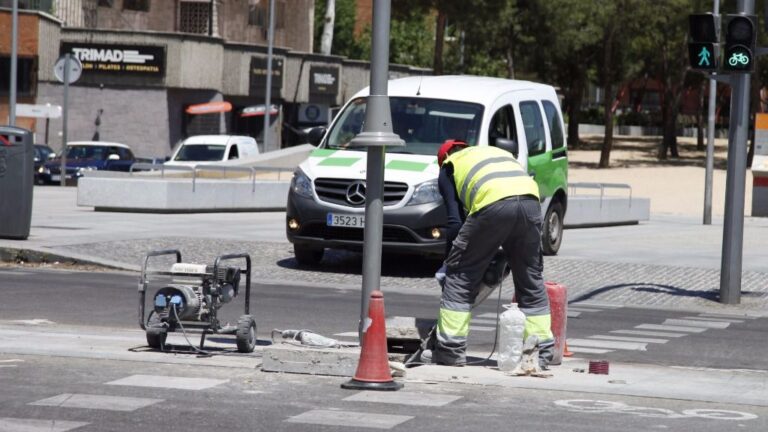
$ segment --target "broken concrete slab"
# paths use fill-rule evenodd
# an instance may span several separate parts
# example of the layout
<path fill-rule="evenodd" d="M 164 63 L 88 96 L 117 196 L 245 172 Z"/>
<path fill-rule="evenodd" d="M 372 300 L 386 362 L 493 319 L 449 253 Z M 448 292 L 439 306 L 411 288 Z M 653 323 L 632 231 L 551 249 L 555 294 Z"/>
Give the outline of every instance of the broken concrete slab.
<path fill-rule="evenodd" d="M 262 370 L 268 372 L 274 372 L 351 377 L 355 374 L 360 356 L 360 347 L 318 348 L 288 344 L 275 344 L 263 348 Z M 404 363 L 406 354 L 388 353 L 388 361 Z"/>
<path fill-rule="evenodd" d="M 385 322 L 387 339 L 410 340 L 419 341 L 426 338 L 432 327 L 436 324 L 436 320 L 432 318 L 421 318 L 411 317 L 395 316 L 393 317 L 388 317 Z"/>

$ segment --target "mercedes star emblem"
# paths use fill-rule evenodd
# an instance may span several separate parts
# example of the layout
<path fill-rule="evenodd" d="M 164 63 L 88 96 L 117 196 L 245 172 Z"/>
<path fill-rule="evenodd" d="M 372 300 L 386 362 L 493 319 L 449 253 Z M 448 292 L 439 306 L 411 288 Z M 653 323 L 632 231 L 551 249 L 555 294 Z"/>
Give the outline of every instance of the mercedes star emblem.
<path fill-rule="evenodd" d="M 361 205 L 365 203 L 366 187 L 364 181 L 356 181 L 349 186 L 346 191 L 346 198 L 347 202 L 353 205 Z"/>

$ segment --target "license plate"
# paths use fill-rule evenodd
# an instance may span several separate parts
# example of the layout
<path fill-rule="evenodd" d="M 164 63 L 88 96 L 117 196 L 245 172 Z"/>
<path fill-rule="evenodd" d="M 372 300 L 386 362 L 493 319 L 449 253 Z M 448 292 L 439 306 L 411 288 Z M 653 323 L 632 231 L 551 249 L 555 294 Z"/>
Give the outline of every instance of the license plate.
<path fill-rule="evenodd" d="M 330 226 L 345 227 L 364 228 L 364 215 L 359 215 L 341 214 L 327 213 L 327 225 Z"/>

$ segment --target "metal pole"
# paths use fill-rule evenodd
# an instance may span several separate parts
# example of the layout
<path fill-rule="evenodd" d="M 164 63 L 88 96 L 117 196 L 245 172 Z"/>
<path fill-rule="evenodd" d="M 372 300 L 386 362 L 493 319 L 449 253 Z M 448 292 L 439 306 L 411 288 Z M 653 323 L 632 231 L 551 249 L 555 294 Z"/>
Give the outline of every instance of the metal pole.
<path fill-rule="evenodd" d="M 15 126 L 16 118 L 17 83 L 18 54 L 17 50 L 18 40 L 18 0 L 13 0 L 12 11 L 11 49 L 11 63 L 10 78 L 9 101 L 9 123 L 11 126 Z"/>
<path fill-rule="evenodd" d="M 263 145 L 264 151 L 269 151 L 270 121 L 271 99 L 272 75 L 273 43 L 274 45 L 274 18 L 275 0 L 269 0 L 269 7 L 268 40 L 267 69 L 265 99 L 265 106 L 263 140 Z"/>
<path fill-rule="evenodd" d="M 66 52 L 65 57 L 63 77 L 64 81 L 63 106 L 62 117 L 62 148 L 60 162 L 60 186 L 66 186 L 66 169 L 67 137 L 68 107 L 68 98 L 69 82 L 71 59 L 71 54 Z"/>
<path fill-rule="evenodd" d="M 710 77 L 709 84 L 708 115 L 707 132 L 706 166 L 705 169 L 705 191 L 704 202 L 703 225 L 711 225 L 712 221 L 712 191 L 714 160 L 714 146 L 715 124 L 716 95 L 717 85 L 716 80 Z M 715 16 L 719 15 L 719 0 L 714 0 L 713 13 Z"/>
<path fill-rule="evenodd" d="M 743 233 L 747 147 L 747 142 L 749 127 L 750 73 L 735 73 L 732 78 L 732 88 L 727 180 L 726 185 L 725 218 L 724 222 L 720 287 L 720 302 L 726 304 L 740 304 L 742 268 Z M 737 11 L 752 15 L 754 9 L 754 0 L 738 0 Z"/>
<path fill-rule="evenodd" d="M 359 330 L 360 341 L 362 342 L 367 328 L 368 305 L 371 292 L 380 288 L 383 227 L 383 212 L 384 166 L 386 146 L 403 146 L 404 142 L 393 133 L 389 100 L 387 95 L 389 54 L 389 31 L 391 7 L 391 0 L 374 0 L 373 10 L 372 47 L 370 90 L 367 100 L 364 131 L 350 142 L 353 147 L 367 147 L 366 197 L 363 256 L 363 269 L 361 307 Z"/>

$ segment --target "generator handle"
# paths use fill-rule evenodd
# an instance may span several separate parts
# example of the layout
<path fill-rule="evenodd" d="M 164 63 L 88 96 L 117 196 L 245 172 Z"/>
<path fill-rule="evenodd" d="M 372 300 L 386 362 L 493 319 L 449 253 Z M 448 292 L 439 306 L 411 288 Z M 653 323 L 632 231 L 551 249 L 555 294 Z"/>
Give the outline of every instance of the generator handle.
<path fill-rule="evenodd" d="M 150 258 L 152 257 L 168 255 L 175 255 L 177 264 L 181 262 L 181 254 L 179 250 L 172 249 L 170 250 L 161 250 L 149 252 L 145 257 L 143 264 L 138 288 L 139 292 L 139 307 L 138 316 L 140 328 L 146 331 L 145 318 L 145 306 L 146 290 L 148 285 L 148 281 L 146 276 L 146 272 Z"/>
<path fill-rule="evenodd" d="M 244 310 L 245 308 L 244 314 L 249 315 L 250 305 L 251 274 L 251 258 L 249 254 L 245 253 L 240 254 L 220 255 L 215 260 L 213 270 L 213 275 L 218 275 L 219 262 L 226 260 L 240 259 L 241 258 L 246 260 L 246 271 L 240 270 L 241 274 L 245 273 L 246 279 L 245 287 L 246 289 L 244 303 L 245 303 Z"/>

